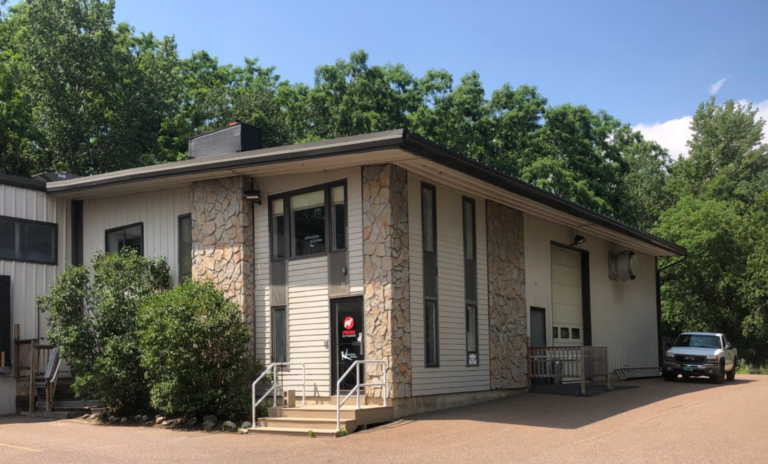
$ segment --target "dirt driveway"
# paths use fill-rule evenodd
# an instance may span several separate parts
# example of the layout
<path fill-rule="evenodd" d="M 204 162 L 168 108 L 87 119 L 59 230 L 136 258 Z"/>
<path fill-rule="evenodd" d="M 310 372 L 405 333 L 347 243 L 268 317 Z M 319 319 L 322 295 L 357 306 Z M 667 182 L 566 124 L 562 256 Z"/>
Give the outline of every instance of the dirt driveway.
<path fill-rule="evenodd" d="M 691 462 L 768 463 L 768 376 L 739 376 L 736 382 L 716 386 L 702 380 L 671 383 L 654 380 L 626 382 L 640 387 L 587 398 L 534 394 L 524 394 L 471 406 L 417 416 L 338 439 L 276 437 L 162 430 L 104 425 L 91 425 L 74 420 L 52 421 L 13 416 L 0 418 L 0 463 L 31 462 L 39 463 L 206 462 L 313 462 L 420 462 L 514 462 L 537 463 L 568 462 L 598 463 L 653 462 Z"/>

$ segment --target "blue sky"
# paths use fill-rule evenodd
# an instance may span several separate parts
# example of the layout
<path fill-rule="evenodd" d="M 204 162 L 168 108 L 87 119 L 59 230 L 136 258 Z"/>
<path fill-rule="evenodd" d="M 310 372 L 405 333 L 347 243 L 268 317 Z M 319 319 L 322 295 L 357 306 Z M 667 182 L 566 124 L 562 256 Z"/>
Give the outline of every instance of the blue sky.
<path fill-rule="evenodd" d="M 467 71 L 478 70 L 488 94 L 503 83 L 536 85 L 552 104 L 585 104 L 594 110 L 603 109 L 649 134 L 674 152 L 684 150 L 688 119 L 714 89 L 718 99 L 746 100 L 761 104 L 762 114 L 768 119 L 768 1 L 532 1 L 518 2 L 448 1 L 327 2 L 162 0 L 117 0 L 116 20 L 130 23 L 139 31 L 151 31 L 159 35 L 175 35 L 181 56 L 188 56 L 191 51 L 204 49 L 225 63 L 242 63 L 243 56 L 258 57 L 263 65 L 274 65 L 283 79 L 312 83 L 314 67 L 347 57 L 352 50 L 366 49 L 373 64 L 400 62 L 418 76 L 430 68 L 446 68 L 457 79 Z M 718 89 L 711 87 L 722 80 Z"/>

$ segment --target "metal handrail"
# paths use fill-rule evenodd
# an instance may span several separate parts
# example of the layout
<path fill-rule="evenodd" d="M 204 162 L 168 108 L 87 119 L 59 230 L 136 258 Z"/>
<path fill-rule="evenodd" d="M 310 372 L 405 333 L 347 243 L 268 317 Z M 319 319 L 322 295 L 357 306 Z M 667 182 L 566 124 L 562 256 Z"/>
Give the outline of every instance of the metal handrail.
<path fill-rule="evenodd" d="M 350 366 L 344 374 L 338 379 L 336 392 L 339 397 L 337 404 L 337 422 L 336 433 L 340 433 L 340 417 L 341 407 L 353 393 L 356 393 L 357 401 L 356 409 L 360 409 L 360 387 L 375 386 L 383 386 L 383 405 L 387 406 L 386 364 L 386 362 L 382 360 L 355 360 Z M 384 378 L 384 382 L 378 383 L 360 383 L 360 373 L 359 366 L 362 364 L 381 364 L 383 367 L 382 374 Z M 356 374 L 357 382 L 354 388 L 347 395 L 343 400 L 340 399 L 341 383 L 352 370 L 353 368 L 356 369 Z"/>
<path fill-rule="evenodd" d="M 301 366 L 302 370 L 302 405 L 306 405 L 306 371 L 304 363 L 288 362 L 283 362 L 279 363 L 272 363 L 267 368 L 252 384 L 252 426 L 257 427 L 256 414 L 257 407 L 271 392 L 273 395 L 273 406 L 276 406 L 277 392 L 277 387 L 282 387 L 279 383 L 279 378 L 277 375 L 277 368 L 281 368 L 293 365 Z M 257 402 L 256 399 L 256 385 L 272 370 L 274 377 L 273 384 Z"/>
<path fill-rule="evenodd" d="M 57 380 L 57 376 L 59 372 L 59 371 L 62 361 L 61 359 L 58 359 L 57 365 L 53 374 L 50 381 L 55 384 Z"/>

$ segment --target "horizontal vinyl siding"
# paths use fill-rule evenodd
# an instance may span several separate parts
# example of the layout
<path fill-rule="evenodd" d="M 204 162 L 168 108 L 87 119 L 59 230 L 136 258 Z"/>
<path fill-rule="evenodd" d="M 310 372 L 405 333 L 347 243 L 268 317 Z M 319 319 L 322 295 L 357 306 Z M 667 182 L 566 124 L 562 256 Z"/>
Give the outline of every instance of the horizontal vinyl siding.
<path fill-rule="evenodd" d="M 47 313 L 40 314 L 34 301 L 36 296 L 47 294 L 58 273 L 65 269 L 70 258 L 70 240 L 69 201 L 48 196 L 45 193 L 6 185 L 0 185 L 0 215 L 17 218 L 58 224 L 57 247 L 57 265 L 50 265 L 0 260 L 0 275 L 11 276 L 11 284 L 12 324 L 20 325 L 20 336 L 25 339 L 39 338 L 45 343 L 47 328 Z"/>
<path fill-rule="evenodd" d="M 466 340 L 462 210 L 462 193 L 442 185 L 436 185 L 437 223 L 439 338 L 439 354 L 440 368 L 426 368 L 424 358 L 423 256 L 422 247 L 421 204 L 421 178 L 409 172 L 409 241 L 411 253 L 411 309 L 413 380 L 412 390 L 414 396 L 489 390 L 490 386 L 489 366 L 487 260 L 484 199 L 476 198 L 476 226 L 478 265 L 478 305 L 479 367 L 466 367 Z"/>
<path fill-rule="evenodd" d="M 627 367 L 652 367 L 658 364 L 656 313 L 655 261 L 653 256 L 637 252 L 640 265 L 639 275 L 635 280 L 626 282 L 610 280 L 608 276 L 609 253 L 615 253 L 624 249 L 614 244 L 590 235 L 585 231 L 578 231 L 587 241 L 578 247 L 590 252 L 590 286 L 592 329 L 592 345 L 597 346 L 608 346 L 612 369 Z M 526 290 L 528 310 L 532 306 L 546 308 L 547 344 L 552 345 L 552 331 L 551 240 L 565 245 L 571 243 L 575 233 L 572 229 L 526 214 L 525 221 Z"/>
<path fill-rule="evenodd" d="M 271 363 L 270 292 L 269 196 L 339 181 L 347 180 L 349 283 L 351 294 L 363 294 L 362 229 L 361 172 L 358 168 L 326 171 L 307 175 L 288 175 L 257 178 L 257 184 L 263 199 L 262 205 L 254 205 L 255 237 L 255 274 L 258 280 L 256 291 L 256 302 L 255 357 L 267 365 Z M 287 320 L 288 326 L 288 362 L 307 362 L 307 395 L 329 395 L 330 377 L 330 352 L 323 342 L 330 339 L 330 316 L 328 286 L 328 264 L 327 255 L 289 260 Z M 288 385 L 300 392 L 301 370 L 295 367 L 284 379 Z"/>
<path fill-rule="evenodd" d="M 178 285 L 178 216 L 191 213 L 191 187 L 184 187 L 152 192 L 113 197 L 85 200 L 83 207 L 84 237 L 84 261 L 88 263 L 96 251 L 105 249 L 105 231 L 111 229 L 140 222 L 144 223 L 144 257 L 166 257 L 170 268 L 172 284 Z"/>
<path fill-rule="evenodd" d="M 350 283 L 349 281 L 350 294 L 362 294 L 364 290 L 363 273 L 363 229 L 361 172 L 360 168 L 354 168 L 349 174 L 347 178 L 348 218 L 348 254 Z"/>
<path fill-rule="evenodd" d="M 254 261 L 256 281 L 255 286 L 255 358 L 267 365 L 271 364 L 270 352 L 271 348 L 270 321 L 270 296 L 269 292 L 270 276 L 269 220 L 268 211 L 268 203 L 264 200 L 261 205 L 254 204 L 255 261 Z"/>
<path fill-rule="evenodd" d="M 330 324 L 328 290 L 328 258 L 324 256 L 294 260 L 288 263 L 288 306 L 287 310 L 288 334 L 288 362 L 305 363 L 308 394 L 329 395 L 330 375 L 329 351 L 325 347 L 325 341 L 330 339 Z M 284 376 L 286 385 L 300 389 L 301 381 L 301 368 L 292 368 L 291 373 Z"/>

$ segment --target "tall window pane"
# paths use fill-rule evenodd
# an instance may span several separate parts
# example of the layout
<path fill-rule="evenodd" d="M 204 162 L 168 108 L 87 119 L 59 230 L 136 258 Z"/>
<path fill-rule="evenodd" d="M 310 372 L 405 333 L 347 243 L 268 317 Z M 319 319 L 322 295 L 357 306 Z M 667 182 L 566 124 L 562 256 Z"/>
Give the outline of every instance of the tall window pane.
<path fill-rule="evenodd" d="M 20 224 L 7 220 L 0 220 L 0 259 L 19 259 L 17 252 L 17 241 L 18 239 L 17 228 Z"/>
<path fill-rule="evenodd" d="M 28 223 L 25 224 L 24 239 L 25 244 L 24 249 L 26 253 L 26 259 L 33 261 L 50 262 L 55 260 L 55 230 L 50 226 Z"/>
<path fill-rule="evenodd" d="M 466 305 L 466 325 L 467 357 L 467 365 L 478 365 L 478 338 L 477 315 L 477 308 L 473 305 Z"/>
<path fill-rule="evenodd" d="M 302 256 L 320 253 L 324 253 L 326 249 L 325 196 L 323 190 L 302 194 L 291 197 L 291 208 L 294 233 L 294 256 Z"/>
<path fill-rule="evenodd" d="M 424 186 L 422 189 L 422 223 L 423 245 L 423 252 L 435 252 L 435 234 L 434 223 L 435 219 L 434 212 L 434 191 L 432 188 Z"/>
<path fill-rule="evenodd" d="M 437 316 L 437 302 L 432 300 L 425 300 L 425 360 L 426 366 L 438 366 L 438 339 Z"/>
<path fill-rule="evenodd" d="M 287 362 L 286 317 L 285 307 L 277 307 L 272 309 L 272 362 Z"/>
<path fill-rule="evenodd" d="M 271 226 L 272 238 L 271 242 L 272 246 L 272 259 L 281 259 L 285 258 L 285 244 L 286 228 L 284 206 L 284 198 L 279 198 L 272 201 L 272 222 Z"/>
<path fill-rule="evenodd" d="M 475 249 L 474 251 L 475 244 L 474 233 L 475 235 L 474 212 L 474 202 L 467 200 L 463 200 L 463 207 L 464 239 L 464 252 L 466 260 L 474 260 Z"/>
<path fill-rule="evenodd" d="M 345 186 L 336 186 L 331 189 L 332 226 L 333 230 L 332 241 L 334 250 L 342 250 L 346 248 L 346 217 L 345 194 Z"/>
<path fill-rule="evenodd" d="M 122 229 L 113 231 L 107 233 L 106 252 L 117 252 L 124 247 L 124 233 Z"/>
<path fill-rule="evenodd" d="M 191 278 L 192 270 L 192 220 L 190 215 L 179 216 L 179 283 L 186 279 Z"/>

